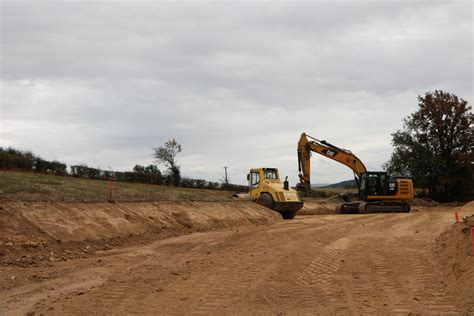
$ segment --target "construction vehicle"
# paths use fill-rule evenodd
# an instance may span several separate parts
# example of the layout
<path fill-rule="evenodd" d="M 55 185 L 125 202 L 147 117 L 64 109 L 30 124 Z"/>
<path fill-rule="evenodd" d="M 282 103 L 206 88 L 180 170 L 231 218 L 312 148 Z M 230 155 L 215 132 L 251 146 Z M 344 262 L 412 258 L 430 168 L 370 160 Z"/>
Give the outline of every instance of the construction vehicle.
<path fill-rule="evenodd" d="M 368 171 L 362 161 L 350 151 L 338 147 L 323 140 L 319 140 L 302 132 L 298 145 L 298 154 L 299 174 L 300 182 L 297 187 L 297 190 L 307 192 L 311 189 L 310 174 L 310 162 L 311 152 L 317 153 L 323 156 L 338 162 L 348 167 L 353 171 L 358 193 L 359 201 L 354 202 L 350 201 L 337 205 L 336 212 L 342 214 L 400 212 L 410 212 L 410 206 L 408 201 L 413 199 L 414 192 L 412 179 L 398 176 L 391 176 L 384 172 L 378 172 Z"/>
<path fill-rule="evenodd" d="M 268 208 L 280 213 L 284 219 L 292 219 L 303 206 L 303 201 L 301 200 L 297 191 L 289 187 L 289 183 L 286 176 L 284 183 L 280 179 L 278 169 L 274 168 L 253 168 L 247 176 L 247 178 L 249 185 L 249 195 L 252 200 Z"/>

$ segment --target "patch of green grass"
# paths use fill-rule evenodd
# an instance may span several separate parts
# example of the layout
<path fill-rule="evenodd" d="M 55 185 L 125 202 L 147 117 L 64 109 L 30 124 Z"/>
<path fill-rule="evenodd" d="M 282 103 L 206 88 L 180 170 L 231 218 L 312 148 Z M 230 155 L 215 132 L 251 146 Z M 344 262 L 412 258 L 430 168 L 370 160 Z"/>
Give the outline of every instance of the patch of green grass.
<path fill-rule="evenodd" d="M 90 202 L 107 201 L 109 192 L 108 185 L 108 181 L 102 180 L 92 180 L 60 176 L 22 172 L 0 171 L 0 201 L 54 201 L 77 202 Z M 212 190 L 182 188 L 144 184 L 139 184 L 120 182 L 113 182 L 113 200 L 121 202 L 158 201 L 231 201 L 231 192 Z"/>

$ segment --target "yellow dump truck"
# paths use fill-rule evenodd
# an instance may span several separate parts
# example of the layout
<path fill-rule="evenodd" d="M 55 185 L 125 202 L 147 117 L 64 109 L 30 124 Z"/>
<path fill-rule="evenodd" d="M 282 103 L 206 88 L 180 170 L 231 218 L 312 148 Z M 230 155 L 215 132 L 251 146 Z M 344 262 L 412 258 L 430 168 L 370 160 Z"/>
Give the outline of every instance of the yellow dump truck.
<path fill-rule="evenodd" d="M 249 187 L 249 195 L 252 200 L 268 208 L 278 212 L 286 219 L 292 219 L 302 207 L 303 203 L 297 191 L 289 187 L 289 184 L 287 178 L 282 182 L 279 175 L 278 169 L 274 168 L 252 168 L 247 176 Z"/>

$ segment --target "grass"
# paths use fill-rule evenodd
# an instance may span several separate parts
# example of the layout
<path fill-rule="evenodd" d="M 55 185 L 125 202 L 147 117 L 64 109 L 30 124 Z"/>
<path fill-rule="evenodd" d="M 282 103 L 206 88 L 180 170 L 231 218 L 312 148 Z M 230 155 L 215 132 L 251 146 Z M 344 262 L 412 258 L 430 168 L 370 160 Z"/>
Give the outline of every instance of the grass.
<path fill-rule="evenodd" d="M 0 201 L 52 201 L 75 202 L 96 202 L 108 200 L 108 181 L 82 179 L 71 177 L 23 172 L 0 171 Z M 231 192 L 223 191 L 185 188 L 121 182 L 113 182 L 113 200 L 121 202 L 156 201 L 231 201 Z"/>
<path fill-rule="evenodd" d="M 312 188 L 312 192 L 310 193 L 310 197 L 321 199 L 323 199 L 333 197 L 341 194 L 344 193 L 351 195 L 357 195 L 357 189 L 353 189 L 349 188 L 348 189 L 342 188 Z"/>

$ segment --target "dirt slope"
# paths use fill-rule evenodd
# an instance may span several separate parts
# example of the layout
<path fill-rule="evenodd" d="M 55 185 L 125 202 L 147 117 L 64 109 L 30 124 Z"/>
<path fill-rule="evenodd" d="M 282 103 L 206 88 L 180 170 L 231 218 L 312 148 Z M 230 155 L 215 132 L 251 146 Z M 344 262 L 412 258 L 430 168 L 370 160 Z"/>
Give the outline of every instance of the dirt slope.
<path fill-rule="evenodd" d="M 337 213 L 335 211 L 337 203 L 332 202 L 334 201 L 329 201 L 309 199 L 305 199 L 303 208 L 298 212 L 298 215 L 316 215 L 333 214 Z"/>
<path fill-rule="evenodd" d="M 143 243 L 172 236 L 176 236 L 193 232 L 236 227 L 246 225 L 268 224 L 281 220 L 281 216 L 254 203 L 248 202 L 170 202 L 136 203 L 46 203 L 7 202 L 0 205 L 0 263 L 24 266 L 38 264 L 44 261 L 55 261 L 88 256 L 96 250 L 106 250 L 117 246 Z"/>
<path fill-rule="evenodd" d="M 471 243 L 470 229 L 474 227 L 474 215 L 466 217 L 463 221 L 455 224 L 451 227 L 438 238 L 437 248 L 437 252 L 441 263 L 442 269 L 445 274 L 449 288 L 455 293 L 461 305 L 472 314 L 474 314 L 474 306 L 469 302 L 474 302 L 474 255 Z M 473 202 L 471 208 L 474 209 L 474 204 Z M 463 209 L 467 209 L 468 206 Z"/>
<path fill-rule="evenodd" d="M 319 315 L 336 314 L 380 315 L 385 314 L 468 314 L 474 306 L 470 296 L 459 297 L 459 291 L 469 291 L 468 284 L 461 282 L 454 284 L 451 277 L 446 275 L 446 264 L 440 258 L 437 239 L 454 221 L 452 209 L 445 210 L 441 208 L 427 210 L 420 207 L 420 211 L 409 214 L 374 214 L 350 216 L 327 215 L 315 216 L 303 216 L 291 221 L 281 221 L 271 226 L 249 226 L 231 230 L 195 233 L 127 248 L 98 252 L 94 257 L 53 263 L 49 266 L 22 268 L 14 266 L 0 267 L 0 314 L 33 312 L 38 315 L 137 314 L 242 314 Z"/>

